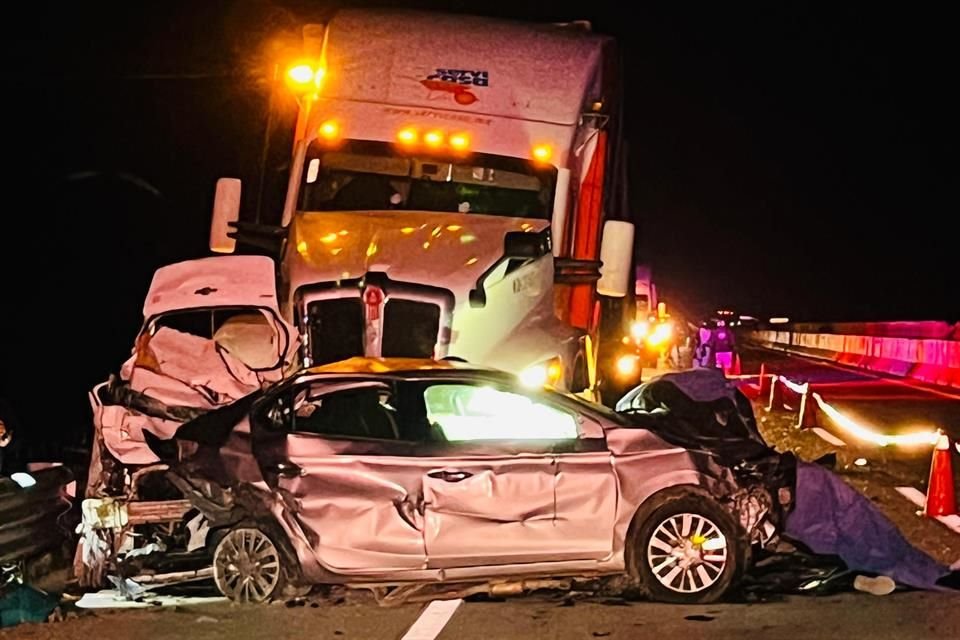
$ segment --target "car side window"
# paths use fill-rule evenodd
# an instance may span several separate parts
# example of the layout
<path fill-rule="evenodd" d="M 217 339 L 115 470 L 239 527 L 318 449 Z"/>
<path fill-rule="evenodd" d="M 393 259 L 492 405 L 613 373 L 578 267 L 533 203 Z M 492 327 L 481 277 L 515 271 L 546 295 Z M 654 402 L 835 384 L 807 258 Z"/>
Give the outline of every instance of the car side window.
<path fill-rule="evenodd" d="M 291 395 L 289 425 L 290 432 L 352 438 L 399 440 L 399 428 L 390 388 L 384 385 L 369 384 L 353 386 L 331 390 L 323 385 L 305 385 L 294 389 Z"/>
<path fill-rule="evenodd" d="M 458 383 L 433 384 L 424 390 L 424 399 L 428 419 L 432 432 L 430 440 L 451 442 L 490 440 L 569 440 L 578 438 L 577 420 L 574 414 L 534 398 L 489 386 Z"/>

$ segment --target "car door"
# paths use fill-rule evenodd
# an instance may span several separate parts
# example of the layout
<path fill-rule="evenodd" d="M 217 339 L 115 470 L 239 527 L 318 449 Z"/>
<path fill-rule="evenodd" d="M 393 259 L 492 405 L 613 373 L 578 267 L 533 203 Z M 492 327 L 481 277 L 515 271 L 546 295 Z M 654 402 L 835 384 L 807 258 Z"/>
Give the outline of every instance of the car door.
<path fill-rule="evenodd" d="M 434 464 L 423 476 L 424 542 L 429 567 L 453 567 L 604 558 L 611 551 L 617 491 L 612 465 L 602 437 L 587 438 L 581 430 L 579 415 L 540 396 L 480 382 L 442 381 L 423 385 L 422 396 L 427 420 L 437 445 Z"/>
<path fill-rule="evenodd" d="M 604 559 L 613 552 L 613 528 L 617 513 L 619 485 L 614 470 L 612 457 L 602 437 L 580 439 L 557 446 L 555 487 L 556 495 L 554 525 L 559 536 L 572 549 L 577 549 L 579 558 Z"/>
<path fill-rule="evenodd" d="M 254 421 L 254 450 L 267 483 L 291 506 L 285 526 L 313 550 L 318 562 L 344 574 L 423 568 L 425 561 L 421 514 L 418 510 L 422 477 L 429 469 L 416 454 L 416 444 L 401 439 L 393 405 L 391 382 L 368 379 L 330 380 L 305 378 L 287 386 L 266 403 Z"/>

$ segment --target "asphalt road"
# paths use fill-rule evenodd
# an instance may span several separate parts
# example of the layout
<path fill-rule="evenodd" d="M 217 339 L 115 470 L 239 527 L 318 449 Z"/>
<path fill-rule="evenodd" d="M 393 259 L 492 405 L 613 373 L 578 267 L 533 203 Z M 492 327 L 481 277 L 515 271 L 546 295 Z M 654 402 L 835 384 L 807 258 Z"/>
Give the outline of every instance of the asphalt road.
<path fill-rule="evenodd" d="M 795 597 L 759 604 L 726 604 L 687 606 L 635 603 L 612 606 L 604 603 L 526 597 L 497 602 L 464 602 L 438 636 L 439 640 L 646 638 L 722 639 L 743 638 L 790 640 L 830 638 L 908 639 L 960 637 L 960 599 L 950 595 L 915 592 L 897 593 L 881 597 L 855 593 L 824 597 Z M 127 640 L 131 638 L 155 640 L 268 638 L 278 640 L 289 638 L 336 639 L 353 638 L 399 640 L 418 617 L 423 605 L 384 608 L 371 603 L 324 605 L 288 608 L 282 604 L 253 606 L 213 605 L 108 612 L 104 611 L 56 623 L 23 625 L 0 632 L 0 638 L 78 640 Z"/>

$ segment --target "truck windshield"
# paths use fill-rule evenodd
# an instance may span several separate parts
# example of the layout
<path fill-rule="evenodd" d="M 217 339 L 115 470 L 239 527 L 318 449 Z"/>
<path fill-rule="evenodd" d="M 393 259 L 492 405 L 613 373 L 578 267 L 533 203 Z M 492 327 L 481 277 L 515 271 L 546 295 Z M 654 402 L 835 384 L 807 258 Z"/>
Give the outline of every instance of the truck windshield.
<path fill-rule="evenodd" d="M 299 208 L 303 211 L 347 211 L 402 210 L 451 212 L 545 219 L 551 218 L 557 170 L 552 167 L 543 167 L 522 159 L 476 153 L 461 157 L 435 156 L 417 152 L 407 154 L 393 145 L 380 142 L 351 140 L 331 150 L 316 141 L 309 147 L 302 176 Z"/>

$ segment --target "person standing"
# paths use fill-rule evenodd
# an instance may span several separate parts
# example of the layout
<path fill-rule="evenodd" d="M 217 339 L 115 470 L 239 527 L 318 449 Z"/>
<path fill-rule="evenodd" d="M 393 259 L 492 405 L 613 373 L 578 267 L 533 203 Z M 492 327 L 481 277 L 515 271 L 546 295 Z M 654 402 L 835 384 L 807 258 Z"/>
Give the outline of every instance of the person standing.
<path fill-rule="evenodd" d="M 715 366 L 722 369 L 725 375 L 731 372 L 734 363 L 735 347 L 735 338 L 733 333 L 723 320 L 718 321 L 716 330 L 712 332 L 711 340 L 712 346 L 712 350 L 715 355 Z"/>

